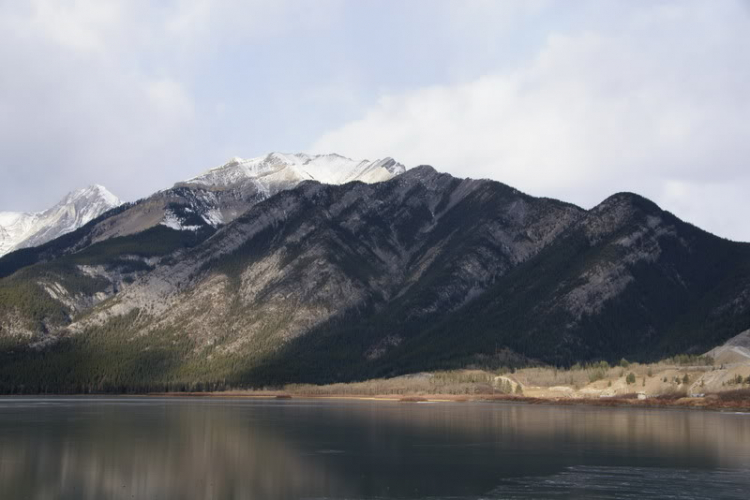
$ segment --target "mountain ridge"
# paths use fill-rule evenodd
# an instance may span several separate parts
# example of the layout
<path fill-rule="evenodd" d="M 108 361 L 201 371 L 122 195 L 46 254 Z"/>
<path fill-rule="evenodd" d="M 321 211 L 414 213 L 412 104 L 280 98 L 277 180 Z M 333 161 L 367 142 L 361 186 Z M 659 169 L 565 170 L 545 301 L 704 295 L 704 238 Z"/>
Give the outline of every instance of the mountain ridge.
<path fill-rule="evenodd" d="M 215 167 L 196 176 L 176 184 L 176 186 L 197 185 L 208 188 L 222 188 L 247 182 L 254 182 L 267 191 L 274 190 L 270 184 L 309 180 L 315 180 L 328 184 L 341 184 L 352 181 L 375 182 L 386 180 L 405 171 L 405 167 L 391 158 L 373 161 L 365 160 L 357 161 L 334 153 L 314 155 L 303 153 L 289 154 L 273 152 L 263 156 L 247 159 L 234 157 L 221 166 Z"/>
<path fill-rule="evenodd" d="M 342 168 L 339 173 L 341 182 L 359 181 L 364 182 L 375 182 L 398 175 L 406 170 L 403 165 L 390 158 L 370 162 L 366 160 L 357 161 L 334 154 L 321 155 L 269 153 L 263 156 L 246 160 L 235 158 L 220 166 L 209 170 L 187 181 L 178 182 L 171 188 L 164 189 L 142 199 L 122 205 L 122 209 L 83 232 L 80 238 L 68 237 L 64 245 L 42 245 L 38 247 L 20 249 L 7 259 L 0 261 L 0 277 L 8 275 L 23 266 L 56 258 L 111 238 L 125 237 L 149 230 L 157 226 L 163 226 L 180 231 L 189 231 L 197 233 L 196 238 L 201 238 L 238 217 L 255 204 L 281 191 L 293 188 L 300 183 L 312 180 L 309 174 L 301 175 L 292 168 L 296 165 L 313 163 L 319 159 L 334 158 Z M 241 166 L 243 162 L 255 165 L 264 164 L 272 174 L 260 180 L 241 169 L 236 176 L 231 171 Z M 210 174 L 218 177 L 199 182 L 193 180 Z M 195 239 L 188 236 L 185 241 Z"/>

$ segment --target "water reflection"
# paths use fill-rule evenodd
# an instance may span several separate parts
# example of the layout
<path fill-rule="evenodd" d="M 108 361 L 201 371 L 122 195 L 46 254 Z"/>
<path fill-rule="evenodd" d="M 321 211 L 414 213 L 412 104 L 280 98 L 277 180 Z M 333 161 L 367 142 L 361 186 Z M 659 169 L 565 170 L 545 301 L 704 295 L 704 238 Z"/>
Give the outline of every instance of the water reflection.
<path fill-rule="evenodd" d="M 557 407 L 479 403 L 424 405 L 339 401 L 304 401 L 190 400 L 129 398 L 91 399 L 0 399 L 0 484 L 3 498 L 44 499 L 136 498 L 141 499 L 412 498 L 438 497 L 541 498 L 571 491 L 570 482 L 588 477 L 586 484 L 602 484 L 601 492 L 590 498 L 618 498 L 611 478 L 642 476 L 650 480 L 634 480 L 635 487 L 678 488 L 681 471 L 720 478 L 726 489 L 750 487 L 748 482 L 738 484 L 750 468 L 750 416 L 688 411 Z M 715 488 L 717 481 L 705 480 Z"/>

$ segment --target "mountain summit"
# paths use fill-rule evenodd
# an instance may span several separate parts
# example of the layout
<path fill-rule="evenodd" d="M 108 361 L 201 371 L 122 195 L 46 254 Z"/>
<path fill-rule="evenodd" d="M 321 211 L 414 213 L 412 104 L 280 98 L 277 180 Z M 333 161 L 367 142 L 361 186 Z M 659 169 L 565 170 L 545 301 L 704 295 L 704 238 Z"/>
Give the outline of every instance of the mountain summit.
<path fill-rule="evenodd" d="M 95 184 L 69 193 L 58 203 L 45 211 L 33 213 L 7 212 L 0 212 L 0 256 L 15 250 L 39 245 L 52 240 L 64 234 L 71 232 L 111 209 L 120 205 L 121 201 L 103 186 Z"/>
<path fill-rule="evenodd" d="M 402 173 L 406 170 L 404 166 L 391 158 L 373 161 L 365 160 L 353 160 L 337 154 L 309 155 L 304 153 L 288 154 L 272 152 L 264 156 L 248 159 L 236 157 L 223 164 L 177 185 L 190 185 L 221 189 L 253 182 L 260 190 L 275 191 L 274 187 L 298 183 L 307 180 L 313 180 L 328 184 L 342 184 L 354 181 L 369 183 L 384 181 Z"/>

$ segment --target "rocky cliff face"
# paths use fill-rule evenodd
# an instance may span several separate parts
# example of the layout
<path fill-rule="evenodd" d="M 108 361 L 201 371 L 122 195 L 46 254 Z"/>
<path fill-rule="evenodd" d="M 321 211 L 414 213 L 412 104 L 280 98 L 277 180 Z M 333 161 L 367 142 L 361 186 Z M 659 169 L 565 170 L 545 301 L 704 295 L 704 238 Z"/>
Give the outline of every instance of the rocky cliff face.
<path fill-rule="evenodd" d="M 6 347 L 5 373 L 10 381 L 51 379 L 69 366 L 58 387 L 111 388 L 109 384 L 140 388 L 157 384 L 257 385 L 293 381 L 332 381 L 473 364 L 512 364 L 533 360 L 561 364 L 594 359 L 651 358 L 676 352 L 702 352 L 750 327 L 750 246 L 719 239 L 683 222 L 641 197 L 622 192 L 589 211 L 559 201 L 532 197 L 497 182 L 455 178 L 423 165 L 383 182 L 328 185 L 308 180 L 252 203 L 228 218 L 230 201 L 258 195 L 256 189 L 226 186 L 255 182 L 253 176 L 218 184 L 186 183 L 110 215 L 80 230 L 65 250 L 27 267 L 17 259 L 12 274 L 0 280 L 0 335 Z M 42 368 L 38 349 L 47 352 Z M 35 366 L 40 376 L 27 373 Z"/>

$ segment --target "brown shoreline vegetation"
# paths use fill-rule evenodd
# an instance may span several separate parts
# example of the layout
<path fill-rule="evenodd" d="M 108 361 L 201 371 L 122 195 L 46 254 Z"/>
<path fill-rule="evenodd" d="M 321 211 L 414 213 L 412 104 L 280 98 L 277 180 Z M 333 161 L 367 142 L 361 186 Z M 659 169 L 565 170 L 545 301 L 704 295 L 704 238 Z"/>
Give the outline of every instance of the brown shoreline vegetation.
<path fill-rule="evenodd" d="M 259 388 L 236 387 L 221 391 L 205 391 L 201 383 L 177 392 L 162 391 L 145 394 L 156 397 L 187 397 L 291 399 L 303 398 L 384 401 L 407 403 L 427 403 L 480 401 L 484 402 L 652 408 L 680 408 L 750 412 L 750 356 L 732 351 L 730 356 L 679 356 L 651 364 L 631 363 L 624 359 L 613 366 L 603 361 L 574 366 L 566 369 L 546 366 L 537 366 L 517 369 L 501 368 L 492 370 L 475 368 L 416 373 L 388 378 L 325 385 L 297 384 Z M 136 396 L 133 392 L 122 395 Z"/>
<path fill-rule="evenodd" d="M 196 391 L 154 393 L 150 396 L 290 399 L 299 398 L 366 400 L 411 403 L 479 401 L 535 404 L 584 405 L 606 407 L 677 408 L 750 411 L 750 364 L 714 365 L 712 360 L 702 358 L 673 360 L 648 365 L 632 364 L 622 360 L 616 367 L 601 362 L 565 370 L 546 367 L 493 371 L 473 369 L 414 374 L 384 379 L 324 385 L 292 384 L 281 387 L 252 390 L 241 389 L 218 392 L 204 392 Z"/>

